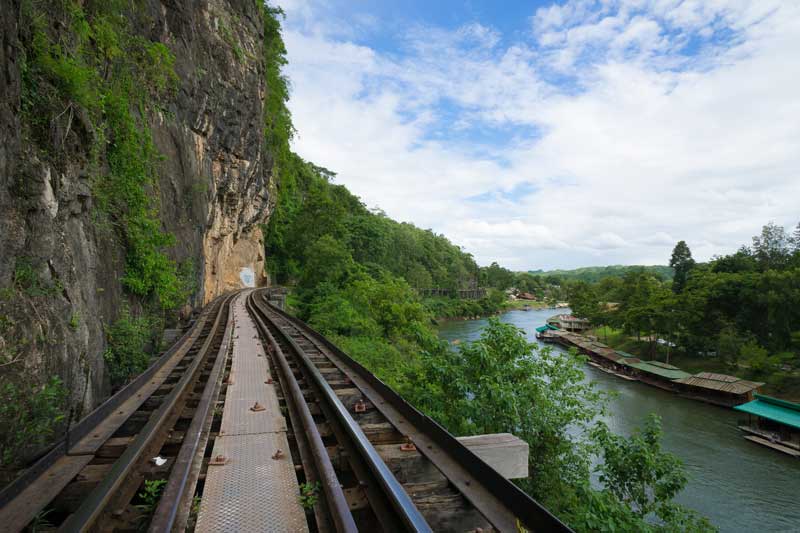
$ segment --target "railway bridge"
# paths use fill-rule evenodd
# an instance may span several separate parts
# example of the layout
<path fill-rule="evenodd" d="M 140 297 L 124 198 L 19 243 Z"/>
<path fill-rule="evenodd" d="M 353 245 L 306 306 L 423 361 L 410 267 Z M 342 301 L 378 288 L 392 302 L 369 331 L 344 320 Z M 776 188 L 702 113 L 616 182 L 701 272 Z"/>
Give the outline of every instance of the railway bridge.
<path fill-rule="evenodd" d="M 163 353 L 147 370 L 70 429 L 60 441 L 0 493 L 0 531 L 20 531 L 35 525 L 37 531 L 318 531 L 322 532 L 387 531 L 570 531 L 561 522 L 512 483 L 516 439 L 510 435 L 457 439 L 402 399 L 398 394 L 310 327 L 285 313 L 267 288 L 227 294 L 210 303 L 170 349 Z"/>

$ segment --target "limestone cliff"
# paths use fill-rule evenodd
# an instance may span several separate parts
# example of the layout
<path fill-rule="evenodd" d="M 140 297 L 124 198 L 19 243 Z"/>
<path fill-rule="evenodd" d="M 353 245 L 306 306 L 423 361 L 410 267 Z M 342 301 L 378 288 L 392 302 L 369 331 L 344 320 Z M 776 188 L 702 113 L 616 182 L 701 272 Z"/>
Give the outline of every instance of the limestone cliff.
<path fill-rule="evenodd" d="M 144 303 L 126 292 L 121 282 L 126 266 L 126 244 L 112 225 L 98 219 L 93 177 L 107 167 L 108 162 L 91 163 L 90 149 L 101 134 L 86 110 L 69 100 L 62 111 L 36 110 L 23 114 L 23 92 L 33 39 L 27 0 L 7 0 L 0 12 L 0 64 L 0 227 L 0 366 L 0 378 L 26 374 L 40 380 L 52 375 L 60 376 L 71 396 L 69 404 L 78 407 L 74 416 L 99 402 L 110 391 L 103 358 L 106 342 L 104 327 L 117 319 L 123 306 L 139 309 Z M 137 39 L 164 44 L 173 56 L 177 86 L 142 115 L 160 157 L 156 182 L 147 192 L 156 196 L 161 229 L 175 236 L 175 243 L 164 250 L 170 259 L 189 267 L 195 286 L 182 313 L 244 283 L 265 284 L 261 225 L 266 223 L 271 209 L 273 159 L 264 140 L 264 99 L 267 92 L 263 51 L 264 25 L 262 4 L 255 0 L 142 0 L 134 14 L 126 14 Z M 62 29 L 58 17 L 52 17 L 45 31 L 57 35 Z M 45 132 L 46 143 L 30 133 L 34 127 Z"/>

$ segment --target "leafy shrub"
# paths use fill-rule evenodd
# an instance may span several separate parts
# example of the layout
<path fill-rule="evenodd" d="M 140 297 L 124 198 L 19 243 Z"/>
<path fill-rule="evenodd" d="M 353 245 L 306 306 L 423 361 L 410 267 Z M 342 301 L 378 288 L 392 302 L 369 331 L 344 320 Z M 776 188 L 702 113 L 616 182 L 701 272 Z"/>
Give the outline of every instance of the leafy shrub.
<path fill-rule="evenodd" d="M 305 509 L 312 509 L 318 500 L 319 491 L 321 486 L 319 482 L 300 483 L 300 494 L 299 499 L 301 506 Z"/>
<path fill-rule="evenodd" d="M 108 349 L 103 353 L 113 388 L 118 388 L 147 368 L 150 358 L 146 350 L 148 344 L 152 339 L 152 321 L 146 317 L 136 317 L 131 315 L 129 310 L 124 308 L 120 317 L 114 324 L 107 328 Z"/>
<path fill-rule="evenodd" d="M 144 516 L 141 518 L 149 518 L 155 511 L 165 486 L 167 484 L 167 480 L 163 479 L 157 479 L 153 480 L 145 480 L 143 490 L 137 494 L 138 499 L 143 502 L 135 506 L 141 511 Z"/>
<path fill-rule="evenodd" d="M 32 297 L 43 296 L 50 296 L 58 293 L 61 289 L 60 283 L 48 283 L 42 280 L 30 259 L 22 257 L 17 259 L 14 274 L 14 286 L 28 296 Z"/>
<path fill-rule="evenodd" d="M 32 380 L 5 381 L 0 386 L 0 422 L 4 428 L 0 435 L 0 460 L 4 468 L 21 466 L 26 454 L 33 451 L 50 441 L 64 416 L 63 405 L 66 398 L 66 390 L 59 378 L 53 377 L 43 385 L 36 385 Z"/>

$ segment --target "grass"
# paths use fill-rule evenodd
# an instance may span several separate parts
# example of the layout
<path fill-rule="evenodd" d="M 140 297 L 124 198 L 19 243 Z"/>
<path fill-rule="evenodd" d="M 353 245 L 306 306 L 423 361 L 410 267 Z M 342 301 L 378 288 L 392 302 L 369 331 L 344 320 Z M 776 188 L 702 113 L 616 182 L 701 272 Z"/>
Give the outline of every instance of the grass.
<path fill-rule="evenodd" d="M 59 293 L 63 288 L 59 282 L 49 283 L 41 279 L 38 268 L 34 265 L 33 261 L 25 257 L 19 257 L 16 261 L 13 281 L 16 288 L 29 297 L 53 296 Z"/>
<path fill-rule="evenodd" d="M 507 309 L 511 310 L 515 310 L 522 309 L 527 305 L 534 309 L 544 309 L 549 308 L 547 304 L 543 302 L 525 300 L 521 300 L 508 300 L 506 303 Z"/>

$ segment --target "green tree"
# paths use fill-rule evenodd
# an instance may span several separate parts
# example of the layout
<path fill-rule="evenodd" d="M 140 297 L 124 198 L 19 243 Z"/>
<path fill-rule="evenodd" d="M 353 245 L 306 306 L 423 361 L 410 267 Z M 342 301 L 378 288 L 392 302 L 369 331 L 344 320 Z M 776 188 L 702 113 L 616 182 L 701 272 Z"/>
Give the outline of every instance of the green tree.
<path fill-rule="evenodd" d="M 566 490 L 588 481 L 588 453 L 579 435 L 603 408 L 603 396 L 584 380 L 582 366 L 584 359 L 573 353 L 556 352 L 528 342 L 520 329 L 492 318 L 478 341 L 461 346 L 458 352 L 443 351 L 428 355 L 424 362 L 427 374 L 425 382 L 436 385 L 437 394 L 429 399 L 439 420 L 452 431 L 458 434 L 512 432 L 530 444 L 529 466 L 531 478 L 524 485 L 535 497 L 552 506 L 566 506 Z"/>
<path fill-rule="evenodd" d="M 593 429 L 593 437 L 599 445 L 602 461 L 597 468 L 600 482 L 620 500 L 626 503 L 639 517 L 645 517 L 652 513 L 661 516 L 663 506 L 685 487 L 687 479 L 680 466 L 680 461 L 673 455 L 662 451 L 660 446 L 661 430 L 660 419 L 655 415 L 650 415 L 646 420 L 643 428 L 628 438 L 612 433 L 605 424 L 601 423 Z"/>
<path fill-rule="evenodd" d="M 514 273 L 507 269 L 500 266 L 497 262 L 493 262 L 489 267 L 482 268 L 480 273 L 481 279 L 485 281 L 486 286 L 504 290 L 511 287 L 514 282 Z"/>
<path fill-rule="evenodd" d="M 731 324 L 727 324 L 720 332 L 718 336 L 718 347 L 717 351 L 720 356 L 727 361 L 730 365 L 734 367 L 738 366 L 738 362 L 742 347 L 746 340 L 740 334 L 736 327 Z"/>
<path fill-rule="evenodd" d="M 643 430 L 627 438 L 613 433 L 596 417 L 604 408 L 604 396 L 582 378 L 582 358 L 573 353 L 558 353 L 528 343 L 521 330 L 492 318 L 478 341 L 459 347 L 458 351 L 434 350 L 426 352 L 421 363 L 422 380 L 418 387 L 424 409 L 456 434 L 512 432 L 529 443 L 529 478 L 520 482 L 521 486 L 578 531 L 640 531 L 645 532 L 714 531 L 707 521 L 672 501 L 685 486 L 687 479 L 680 461 L 660 448 L 660 424 L 656 416 L 646 420 Z M 602 487 L 594 489 L 589 482 L 592 463 Z M 649 520 L 651 514 L 659 519 L 657 524 Z"/>
<path fill-rule="evenodd" d="M 799 221 L 793 232 L 790 240 L 794 253 L 800 253 L 800 223 Z"/>
<path fill-rule="evenodd" d="M 692 257 L 691 252 L 686 242 L 682 240 L 676 244 L 673 250 L 669 264 L 674 270 L 673 287 L 673 291 L 677 293 L 683 292 L 689 273 L 696 263 Z"/>
<path fill-rule="evenodd" d="M 53 377 L 43 384 L 38 384 L 32 376 L 26 375 L 14 380 L 5 378 L 0 381 L 0 422 L 3 426 L 3 431 L 0 435 L 0 480 L 6 481 L 3 470 L 22 466 L 32 453 L 41 452 L 41 448 L 48 443 L 65 417 L 64 405 L 68 397 L 67 390 L 59 378 Z"/>
<path fill-rule="evenodd" d="M 772 222 L 770 222 L 763 227 L 760 235 L 753 237 L 752 244 L 754 255 L 759 263 L 762 270 L 768 270 L 772 268 L 782 268 L 786 263 L 789 256 L 789 239 L 783 226 L 779 226 Z"/>
<path fill-rule="evenodd" d="M 127 383 L 131 378 L 146 370 L 151 355 L 147 353 L 147 346 L 152 341 L 154 325 L 148 316 L 133 316 L 127 307 L 124 307 L 118 320 L 105 329 L 108 343 L 104 356 L 112 387 L 116 389 Z"/>
<path fill-rule="evenodd" d="M 750 272 L 757 270 L 757 263 L 750 249 L 745 246 L 743 246 L 733 254 L 715 258 L 712 263 L 714 272 L 725 272 L 729 273 Z"/>
<path fill-rule="evenodd" d="M 600 460 L 595 468 L 603 489 L 605 508 L 612 511 L 611 516 L 626 528 L 638 519 L 636 531 L 693 531 L 698 532 L 715 531 L 708 521 L 674 502 L 674 498 L 684 489 L 688 481 L 681 462 L 676 456 L 661 449 L 661 423 L 657 415 L 652 414 L 645 419 L 644 426 L 627 438 L 614 433 L 603 423 L 598 423 L 592 431 L 592 436 L 599 450 Z M 621 502 L 632 515 L 620 514 L 615 502 Z M 596 502 L 591 501 L 588 510 L 596 515 Z M 646 521 L 649 516 L 655 516 L 660 522 L 653 524 Z M 614 527 L 598 529 L 613 531 Z"/>
<path fill-rule="evenodd" d="M 299 287 L 306 291 L 313 291 L 325 282 L 337 285 L 345 281 L 356 270 L 356 265 L 347 247 L 341 242 L 329 235 L 324 235 L 309 245 L 304 254 L 307 258 L 304 265 L 303 274 L 300 280 Z"/>
<path fill-rule="evenodd" d="M 768 351 L 756 342 L 751 340 L 740 347 L 740 357 L 754 372 L 761 373 L 768 373 L 772 371 L 775 363 L 774 359 L 770 357 Z"/>
<path fill-rule="evenodd" d="M 571 311 L 577 316 L 588 319 L 595 324 L 599 323 L 599 318 L 601 311 L 601 304 L 596 290 L 596 286 L 583 281 L 569 283 L 567 290 Z"/>

